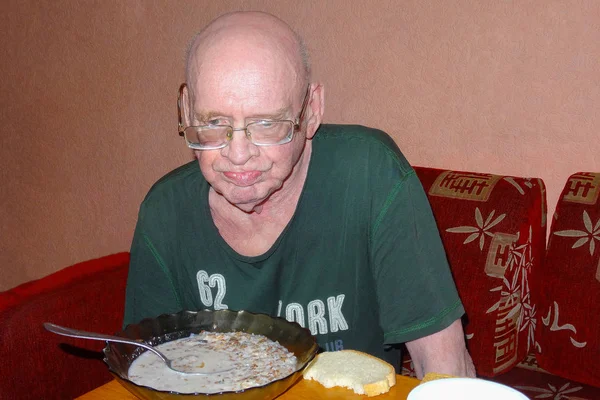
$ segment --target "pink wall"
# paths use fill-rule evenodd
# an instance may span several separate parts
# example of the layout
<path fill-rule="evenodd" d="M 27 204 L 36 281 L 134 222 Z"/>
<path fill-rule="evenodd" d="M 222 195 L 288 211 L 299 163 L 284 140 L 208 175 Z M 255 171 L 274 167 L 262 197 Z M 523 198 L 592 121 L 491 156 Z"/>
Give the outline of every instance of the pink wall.
<path fill-rule="evenodd" d="M 600 2 L 593 0 L 477 2 L 424 0 L 318 1 L 74 1 L 3 0 L 0 4 L 0 125 L 1 129 L 0 250 L 0 291 L 50 273 L 75 262 L 128 249 L 141 200 L 154 180 L 191 157 L 176 132 L 175 92 L 183 78 L 183 59 L 187 40 L 210 19 L 226 11 L 238 9 L 265 9 L 292 23 L 303 34 L 312 53 L 315 75 L 327 85 L 326 122 L 357 123 L 379 127 L 391 133 L 413 164 L 543 178 L 548 187 L 549 212 L 553 212 L 558 195 L 568 175 L 579 170 L 600 171 L 600 143 L 597 132 L 600 122 Z"/>

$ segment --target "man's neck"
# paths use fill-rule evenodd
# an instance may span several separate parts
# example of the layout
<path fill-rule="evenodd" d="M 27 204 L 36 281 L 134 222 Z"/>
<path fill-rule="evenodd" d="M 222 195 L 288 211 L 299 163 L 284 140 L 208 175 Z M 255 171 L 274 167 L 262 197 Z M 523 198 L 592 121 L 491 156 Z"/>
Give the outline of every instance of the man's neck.
<path fill-rule="evenodd" d="M 296 210 L 307 176 L 311 150 L 310 147 L 305 150 L 296 166 L 298 169 L 293 172 L 280 189 L 272 194 L 265 202 L 254 205 L 246 210 L 230 203 L 222 196 L 211 189 L 209 193 L 209 203 L 213 220 L 221 236 L 234 250 L 243 255 L 250 256 L 256 256 L 264 253 L 269 250 L 279 237 L 292 218 Z"/>

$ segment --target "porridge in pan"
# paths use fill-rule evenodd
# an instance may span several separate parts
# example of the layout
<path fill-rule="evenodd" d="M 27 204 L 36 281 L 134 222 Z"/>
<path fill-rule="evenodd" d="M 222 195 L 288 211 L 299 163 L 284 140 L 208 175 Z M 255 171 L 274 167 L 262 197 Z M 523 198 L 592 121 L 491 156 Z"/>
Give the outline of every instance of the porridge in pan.
<path fill-rule="evenodd" d="M 173 361 L 173 367 L 189 372 L 215 373 L 208 375 L 196 375 L 176 372 L 168 368 L 154 353 L 147 351 L 143 353 L 134 361 L 129 369 L 129 379 L 137 384 L 160 390 L 184 393 L 216 393 L 226 391 L 236 391 L 266 384 L 289 375 L 296 370 L 297 358 L 282 345 L 263 336 L 241 332 L 220 333 L 216 332 L 203 332 L 199 334 L 165 343 L 155 347 Z"/>

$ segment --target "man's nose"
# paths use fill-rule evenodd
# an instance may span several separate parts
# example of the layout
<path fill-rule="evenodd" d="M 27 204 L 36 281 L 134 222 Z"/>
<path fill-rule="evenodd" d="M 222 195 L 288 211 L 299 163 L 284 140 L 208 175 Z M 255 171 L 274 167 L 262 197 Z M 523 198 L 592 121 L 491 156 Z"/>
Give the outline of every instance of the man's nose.
<path fill-rule="evenodd" d="M 222 155 L 230 160 L 234 165 L 243 165 L 252 157 L 258 155 L 258 147 L 251 142 L 247 136 L 247 130 L 239 130 L 233 132 L 229 145 L 222 149 Z"/>

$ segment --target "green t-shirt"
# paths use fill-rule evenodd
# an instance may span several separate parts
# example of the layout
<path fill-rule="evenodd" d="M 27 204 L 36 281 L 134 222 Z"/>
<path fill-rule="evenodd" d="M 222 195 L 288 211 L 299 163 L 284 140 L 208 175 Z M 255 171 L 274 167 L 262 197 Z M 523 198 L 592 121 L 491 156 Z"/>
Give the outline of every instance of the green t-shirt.
<path fill-rule="evenodd" d="M 428 201 L 418 178 L 391 138 L 381 131 L 358 126 L 323 125 L 313 139 L 313 148 L 307 177 L 295 214 L 273 246 L 265 254 L 254 257 L 242 256 L 232 249 L 219 234 L 211 216 L 208 203 L 209 186 L 195 161 L 174 170 L 156 183 L 142 204 L 131 250 L 131 261 L 127 287 L 125 324 L 179 310 L 214 309 L 245 310 L 284 317 L 310 329 L 324 350 L 357 349 L 388 360 L 397 366 L 396 351 L 384 351 L 384 345 L 401 343 L 437 332 L 461 317 L 464 312 L 453 282 L 439 235 Z"/>

